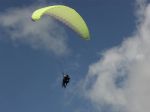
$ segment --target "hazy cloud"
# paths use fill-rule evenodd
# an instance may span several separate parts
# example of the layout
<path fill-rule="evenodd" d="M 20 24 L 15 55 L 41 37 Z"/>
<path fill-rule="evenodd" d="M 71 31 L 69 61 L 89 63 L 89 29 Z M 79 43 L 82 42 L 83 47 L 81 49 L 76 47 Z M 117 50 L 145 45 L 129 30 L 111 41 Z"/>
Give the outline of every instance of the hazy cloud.
<path fill-rule="evenodd" d="M 10 9 L 2 13 L 0 13 L 0 26 L 5 32 L 8 36 L 7 38 L 11 39 L 14 43 L 25 43 L 31 46 L 32 48 L 37 49 L 43 49 L 54 53 L 57 55 L 59 55 L 66 54 L 69 50 L 67 46 L 67 36 L 64 30 L 61 26 L 62 25 L 58 25 L 58 23 L 51 18 L 49 17 L 42 18 L 42 20 L 35 22 L 31 21 L 31 17 L 32 13 L 35 9 L 38 9 L 34 6 L 31 7 L 21 8 Z"/>
<path fill-rule="evenodd" d="M 108 50 L 102 54 L 104 56 L 99 61 L 91 65 L 90 65 L 88 74 L 85 83 L 84 89 L 87 97 L 100 108 L 98 109 L 102 110 L 103 108 L 100 107 L 104 107 L 108 109 L 110 108 L 109 112 L 149 112 L 150 110 L 150 71 L 149 66 L 150 68 L 150 4 L 146 3 L 146 1 L 144 0 L 137 0 L 137 12 L 136 12 L 138 19 L 137 29 L 133 35 L 122 42 L 123 43 L 119 46 L 114 47 Z"/>

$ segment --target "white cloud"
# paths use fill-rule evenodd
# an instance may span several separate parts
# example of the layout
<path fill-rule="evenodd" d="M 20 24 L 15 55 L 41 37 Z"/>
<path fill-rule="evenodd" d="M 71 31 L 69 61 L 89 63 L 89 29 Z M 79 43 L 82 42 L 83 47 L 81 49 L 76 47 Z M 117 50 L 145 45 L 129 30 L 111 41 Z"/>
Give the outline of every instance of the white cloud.
<path fill-rule="evenodd" d="M 9 36 L 7 37 L 14 41 L 13 42 L 17 43 L 19 42 L 29 44 L 32 48 L 39 49 L 43 49 L 52 52 L 57 55 L 59 55 L 66 54 L 69 50 L 67 46 L 66 40 L 67 38 L 66 34 L 63 28 L 59 25 L 58 25 L 56 21 L 49 17 L 42 18 L 42 20 L 35 22 L 31 21 L 31 16 L 32 12 L 37 8 L 34 6 L 31 7 L 21 8 L 10 9 L 2 13 L 0 13 L 0 25 L 3 29 Z"/>
<path fill-rule="evenodd" d="M 109 106 L 112 108 L 110 112 L 149 112 L 150 110 L 150 68 L 150 14 L 150 4 L 149 4 L 142 0 L 137 0 L 137 16 L 140 23 L 138 21 L 137 30 L 134 34 L 133 36 L 129 37 L 124 41 L 123 41 L 121 45 L 110 49 L 103 53 L 103 58 L 101 59 L 97 62 L 91 65 L 90 65 L 88 74 L 85 82 L 85 86 L 84 88 L 86 95 L 92 102 L 96 103 L 99 107 L 103 105 Z"/>

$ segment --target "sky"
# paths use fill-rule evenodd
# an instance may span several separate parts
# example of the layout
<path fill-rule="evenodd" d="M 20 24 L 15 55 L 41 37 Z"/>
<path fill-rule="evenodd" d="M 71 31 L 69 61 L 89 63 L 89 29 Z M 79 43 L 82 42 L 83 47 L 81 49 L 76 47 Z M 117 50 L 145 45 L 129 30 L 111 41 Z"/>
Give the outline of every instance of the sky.
<path fill-rule="evenodd" d="M 17 0 L 13 1 L 7 0 L 1 0 L 0 9 L 0 111 L 5 112 L 56 112 L 149 112 L 150 108 L 150 71 L 149 69 L 150 63 L 150 1 L 146 0 L 75 0 Z M 58 4 L 65 5 L 73 8 L 83 17 L 87 24 L 91 35 L 91 40 L 85 41 L 82 39 L 73 31 L 70 28 L 50 17 L 43 17 L 39 22 L 33 22 L 31 19 L 32 12 L 41 7 Z M 71 81 L 65 90 L 61 87 L 62 75 L 62 71 L 67 73 L 71 76 Z"/>

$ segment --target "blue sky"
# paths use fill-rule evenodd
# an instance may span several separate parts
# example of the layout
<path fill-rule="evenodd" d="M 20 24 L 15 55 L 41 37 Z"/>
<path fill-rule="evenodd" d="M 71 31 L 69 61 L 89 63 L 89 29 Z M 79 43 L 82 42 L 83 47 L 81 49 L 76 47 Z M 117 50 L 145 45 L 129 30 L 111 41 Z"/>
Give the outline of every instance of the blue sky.
<path fill-rule="evenodd" d="M 149 98 L 150 88 L 146 86 L 150 83 L 149 69 L 148 67 L 150 62 L 149 55 L 150 32 L 149 23 L 150 8 L 149 1 L 141 0 L 81 0 L 44 0 L 17 0 L 13 1 L 7 0 L 2 0 L 0 8 L 0 88 L 0 111 L 5 112 L 56 112 L 127 112 L 149 112 L 150 96 Z M 89 28 L 91 36 L 91 41 L 85 41 L 79 38 L 77 34 L 63 24 L 51 18 L 44 18 L 38 23 L 32 22 L 30 17 L 33 11 L 40 7 L 51 5 L 55 4 L 61 4 L 69 6 L 75 9 L 85 20 Z M 69 73 L 71 77 L 71 82 L 66 89 L 61 88 L 62 71 Z"/>

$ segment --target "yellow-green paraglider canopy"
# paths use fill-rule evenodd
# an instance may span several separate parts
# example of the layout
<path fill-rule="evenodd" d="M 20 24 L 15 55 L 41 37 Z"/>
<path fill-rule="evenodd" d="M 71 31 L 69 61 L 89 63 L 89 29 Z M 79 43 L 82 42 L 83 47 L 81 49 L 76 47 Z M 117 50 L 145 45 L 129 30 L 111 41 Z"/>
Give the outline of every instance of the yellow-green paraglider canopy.
<path fill-rule="evenodd" d="M 84 40 L 89 40 L 90 38 L 90 36 L 88 28 L 85 22 L 81 16 L 73 9 L 69 7 L 62 5 L 53 5 L 55 6 L 50 6 L 42 8 L 39 9 L 34 12 L 33 12 L 32 16 L 32 20 L 35 21 L 40 20 L 42 16 L 46 14 L 47 15 L 49 15 L 55 18 L 64 23 L 71 28 L 77 33 L 82 37 L 80 38 L 86 39 Z"/>

